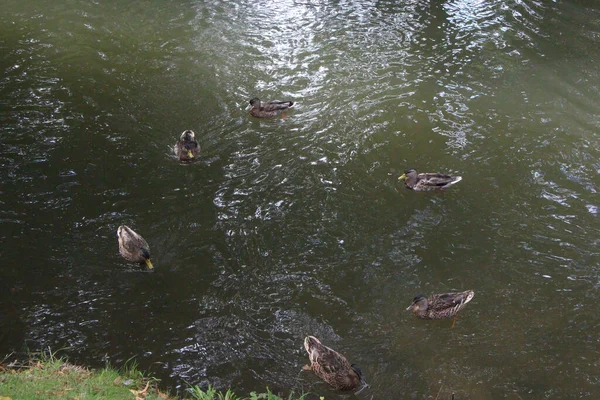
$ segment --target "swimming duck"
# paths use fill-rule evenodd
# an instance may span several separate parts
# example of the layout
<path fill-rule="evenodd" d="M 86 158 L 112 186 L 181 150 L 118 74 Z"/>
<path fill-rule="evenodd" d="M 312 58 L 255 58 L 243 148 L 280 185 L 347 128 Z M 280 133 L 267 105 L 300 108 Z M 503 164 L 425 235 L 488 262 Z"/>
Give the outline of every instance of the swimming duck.
<path fill-rule="evenodd" d="M 126 260 L 136 263 L 145 263 L 148 269 L 152 271 L 153 266 L 150 260 L 149 246 L 145 239 L 127 226 L 123 225 L 118 227 L 117 233 L 120 253 Z"/>
<path fill-rule="evenodd" d="M 356 389 L 359 385 L 363 387 L 368 386 L 365 380 L 361 369 L 355 364 L 350 364 L 348 360 L 341 354 L 324 345 L 315 336 L 307 336 L 304 341 L 304 346 L 309 356 L 311 364 L 303 369 L 313 370 L 318 377 L 336 389 L 344 391 Z"/>
<path fill-rule="evenodd" d="M 403 180 L 406 187 L 412 190 L 419 191 L 426 191 L 442 189 L 447 189 L 452 185 L 462 180 L 462 176 L 454 176 L 437 173 L 420 173 L 419 175 L 415 169 L 407 169 L 402 176 L 399 177 L 398 180 Z"/>
<path fill-rule="evenodd" d="M 454 317 L 461 309 L 465 307 L 468 302 L 471 301 L 474 296 L 474 291 L 468 290 L 463 292 L 459 292 L 442 294 L 433 294 L 427 298 L 423 295 L 417 295 L 411 304 L 406 310 L 410 310 L 418 317 L 422 319 L 441 319 Z"/>
<path fill-rule="evenodd" d="M 181 135 L 179 140 L 174 147 L 174 151 L 181 161 L 191 161 L 199 154 L 200 150 L 200 146 L 195 139 L 195 133 L 191 130 L 185 130 Z"/>
<path fill-rule="evenodd" d="M 257 98 L 254 98 L 249 101 L 251 108 L 249 112 L 252 116 L 260 118 L 267 118 L 274 117 L 279 115 L 294 105 L 294 102 L 290 101 L 281 101 L 261 102 L 261 100 Z"/>

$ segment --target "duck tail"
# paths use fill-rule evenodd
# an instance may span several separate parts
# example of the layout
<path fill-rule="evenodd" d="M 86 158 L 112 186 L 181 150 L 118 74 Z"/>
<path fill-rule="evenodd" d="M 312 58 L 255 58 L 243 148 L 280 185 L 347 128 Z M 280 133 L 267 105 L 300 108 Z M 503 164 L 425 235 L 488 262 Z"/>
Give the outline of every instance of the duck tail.
<path fill-rule="evenodd" d="M 462 179 L 462 177 L 460 176 L 455 176 L 454 179 L 442 187 L 442 189 L 446 189 L 450 187 L 450 186 L 455 184 L 461 181 Z"/>

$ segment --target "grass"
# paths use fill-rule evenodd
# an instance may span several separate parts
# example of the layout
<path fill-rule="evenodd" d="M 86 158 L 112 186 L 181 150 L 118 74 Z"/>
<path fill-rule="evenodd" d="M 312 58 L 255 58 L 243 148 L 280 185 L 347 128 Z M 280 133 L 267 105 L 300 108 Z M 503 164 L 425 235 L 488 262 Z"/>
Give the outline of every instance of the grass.
<path fill-rule="evenodd" d="M 37 356 L 32 356 L 29 362 L 25 365 L 17 365 L 13 363 L 6 365 L 0 364 L 0 400 L 58 399 L 73 400 L 84 400 L 88 399 L 103 400 L 121 400 L 125 399 L 138 400 L 176 400 L 181 399 L 160 391 L 158 387 L 159 380 L 145 376 L 138 368 L 136 361 L 128 360 L 122 368 L 118 369 L 108 366 L 100 370 L 92 370 L 68 363 L 66 359 L 56 357 L 55 353 L 47 351 Z M 304 400 L 305 396 L 294 397 L 293 393 L 286 399 L 280 397 L 268 391 L 260 394 L 252 392 L 249 397 L 241 397 L 229 390 L 223 393 L 209 386 L 205 391 L 197 386 L 191 386 L 188 390 L 189 396 L 187 400 Z"/>
<path fill-rule="evenodd" d="M 147 378 L 138 370 L 135 362 L 128 363 L 121 369 L 116 369 L 109 366 L 100 370 L 92 370 L 70 364 L 63 358 L 58 358 L 50 350 L 37 356 L 33 356 L 27 365 L 16 365 L 0 366 L 0 400 L 53 399 L 134 399 L 156 400 L 161 399 L 175 399 L 159 391 L 156 385 L 158 381 L 152 378 Z"/>
<path fill-rule="evenodd" d="M 226 393 L 218 392 L 210 386 L 206 391 L 201 390 L 198 386 L 193 386 L 189 390 L 194 400 L 304 400 L 306 395 L 296 398 L 292 392 L 287 399 L 285 399 L 274 394 L 267 388 L 267 393 L 262 393 L 258 394 L 254 392 L 250 392 L 250 397 L 239 397 L 228 389 Z M 323 396 L 320 400 L 324 400 Z"/>

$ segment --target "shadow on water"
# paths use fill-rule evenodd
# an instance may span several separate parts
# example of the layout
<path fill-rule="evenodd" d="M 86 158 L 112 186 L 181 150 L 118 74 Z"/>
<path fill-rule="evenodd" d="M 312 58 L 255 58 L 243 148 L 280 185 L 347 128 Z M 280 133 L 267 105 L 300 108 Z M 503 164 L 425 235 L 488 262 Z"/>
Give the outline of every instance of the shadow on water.
<path fill-rule="evenodd" d="M 10 0 L 0 17 L 1 83 L 0 211 L 3 267 L 0 283 L 0 352 L 65 348 L 72 361 L 94 366 L 119 365 L 132 357 L 174 389 L 184 390 L 186 382 L 248 392 L 268 386 L 275 391 L 306 390 L 330 398 L 449 398 L 454 392 L 457 399 L 598 397 L 596 316 L 593 310 L 598 301 L 598 114 L 598 7 L 592 4 L 526 1 L 362 2 L 261 1 L 163 4 L 124 2 L 112 5 L 77 1 L 31 5 Z M 309 372 L 300 371 L 308 360 L 301 341 L 311 333 L 361 366 L 371 387 L 357 396 L 333 392 Z M 452 330 L 450 321 L 419 321 L 404 310 L 416 294 L 472 289 L 477 293 Z M 115 231 L 127 223 L 149 240 L 156 272 L 149 274 L 119 258 Z M 461 174 L 465 180 L 445 193 L 414 193 L 396 181 L 405 168 Z M 247 115 L 249 97 L 297 101 L 285 119 L 256 120 Z M 169 153 L 183 129 L 194 129 L 202 147 L 199 163 L 181 164 Z"/>

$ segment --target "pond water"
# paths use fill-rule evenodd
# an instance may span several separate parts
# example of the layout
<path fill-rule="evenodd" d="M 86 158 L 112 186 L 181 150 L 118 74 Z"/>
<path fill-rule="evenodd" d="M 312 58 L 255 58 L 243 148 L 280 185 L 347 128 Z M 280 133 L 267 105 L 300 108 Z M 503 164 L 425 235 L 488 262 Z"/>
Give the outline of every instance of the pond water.
<path fill-rule="evenodd" d="M 309 391 L 327 398 L 426 399 L 531 399 L 600 398 L 600 225 L 598 217 L 600 177 L 600 5 L 595 1 L 474 0 L 422 1 L 131 1 L 5 1 L 0 19 L 1 80 L 0 213 L 1 262 L 0 279 L 0 354 L 51 349 L 89 366 L 121 365 L 131 357 L 175 392 L 190 384 L 249 391 Z M 310 333 L 361 366 L 371 387 L 357 395 L 334 392 L 301 367 L 308 362 L 302 339 Z M 405 310 L 415 295 L 469 289 L 477 293 L 456 322 L 419 320 Z M 150 243 L 155 272 L 147 274 L 118 254 L 116 228 L 127 223 Z M 464 180 L 443 194 L 408 191 L 397 179 L 404 169 L 459 174 Z M 247 114 L 249 98 L 297 101 L 285 118 L 255 119 Z M 181 164 L 172 156 L 172 146 L 185 128 L 195 130 L 203 150 L 197 163 Z"/>

